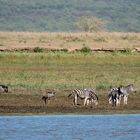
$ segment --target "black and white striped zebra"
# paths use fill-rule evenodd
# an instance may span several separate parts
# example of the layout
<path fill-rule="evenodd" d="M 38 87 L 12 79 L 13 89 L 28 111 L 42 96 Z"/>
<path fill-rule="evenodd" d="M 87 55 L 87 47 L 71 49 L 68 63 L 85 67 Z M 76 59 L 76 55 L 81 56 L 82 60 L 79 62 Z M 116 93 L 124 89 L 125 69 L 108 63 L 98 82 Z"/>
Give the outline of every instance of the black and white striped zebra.
<path fill-rule="evenodd" d="M 129 94 L 134 93 L 132 92 L 136 92 L 136 90 L 133 85 L 134 84 L 132 84 L 125 86 L 121 86 L 117 88 L 112 88 L 108 96 L 109 96 L 109 103 L 113 105 L 113 106 L 120 105 L 120 103 L 123 96 L 123 104 L 127 104 Z"/>
<path fill-rule="evenodd" d="M 129 84 L 131 85 L 123 86 L 118 87 L 118 91 L 122 94 L 123 94 L 124 100 L 124 104 L 127 104 L 128 101 L 128 97 L 131 93 L 136 92 L 136 89 L 133 84 Z"/>
<path fill-rule="evenodd" d="M 121 99 L 123 95 L 119 90 L 118 88 L 112 88 L 109 94 L 108 93 L 109 100 L 109 104 L 112 104 L 112 106 L 116 106 L 120 105 Z"/>
<path fill-rule="evenodd" d="M 72 94 L 74 97 L 74 105 L 77 105 L 78 98 L 83 99 L 84 99 L 84 106 L 89 104 L 91 102 L 95 103 L 96 106 L 98 103 L 98 96 L 96 94 L 94 89 L 83 89 L 85 90 L 78 89 L 74 89 L 68 96 L 69 98 Z"/>

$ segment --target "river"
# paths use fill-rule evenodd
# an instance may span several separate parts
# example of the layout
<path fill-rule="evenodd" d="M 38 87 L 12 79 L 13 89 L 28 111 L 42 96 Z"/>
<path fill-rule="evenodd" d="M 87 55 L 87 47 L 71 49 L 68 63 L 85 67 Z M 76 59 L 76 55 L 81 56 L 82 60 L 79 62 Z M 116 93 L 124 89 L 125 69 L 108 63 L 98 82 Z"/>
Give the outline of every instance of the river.
<path fill-rule="evenodd" d="M 99 139 L 108 140 L 114 139 L 117 140 L 139 140 L 140 138 L 140 115 L 49 115 L 47 116 L 0 116 L 0 140 L 101 140 Z"/>

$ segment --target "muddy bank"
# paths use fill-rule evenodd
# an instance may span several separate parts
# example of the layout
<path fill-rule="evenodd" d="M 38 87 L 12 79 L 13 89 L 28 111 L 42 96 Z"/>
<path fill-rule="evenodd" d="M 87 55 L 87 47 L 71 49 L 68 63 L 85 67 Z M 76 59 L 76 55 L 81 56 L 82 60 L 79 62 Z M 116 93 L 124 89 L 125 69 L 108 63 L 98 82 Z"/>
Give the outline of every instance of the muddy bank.
<path fill-rule="evenodd" d="M 50 107 L 28 106 L 0 106 L 0 115 L 31 115 L 41 115 L 60 114 L 67 114 L 65 115 L 74 114 L 81 114 L 85 115 L 100 114 L 140 114 L 140 109 L 121 108 L 109 108 L 111 109 L 97 108 L 85 107 L 81 108 L 77 107 Z"/>
<path fill-rule="evenodd" d="M 48 101 L 49 102 L 45 105 L 41 98 L 42 98 L 42 95 L 40 94 L 36 95 L 28 94 L 19 94 L 15 93 L 9 94 L 11 93 L 5 94 L 1 94 L 0 97 L 0 115 L 6 115 L 19 114 L 24 115 L 28 114 L 37 115 L 41 114 L 45 115 L 50 114 L 133 114 L 140 113 L 140 97 L 139 93 L 135 94 L 130 96 L 128 100 L 128 105 L 123 105 L 122 103 L 120 107 L 112 107 L 112 106 L 108 104 L 108 102 L 106 94 L 99 95 L 99 104 L 100 105 L 96 106 L 94 104 L 84 107 L 83 105 L 83 101 L 79 100 L 79 104 L 78 106 L 74 106 L 73 103 L 73 99 L 67 97 L 68 93 L 67 92 L 63 93 L 62 91 L 62 94 L 57 94 L 55 98 Z"/>

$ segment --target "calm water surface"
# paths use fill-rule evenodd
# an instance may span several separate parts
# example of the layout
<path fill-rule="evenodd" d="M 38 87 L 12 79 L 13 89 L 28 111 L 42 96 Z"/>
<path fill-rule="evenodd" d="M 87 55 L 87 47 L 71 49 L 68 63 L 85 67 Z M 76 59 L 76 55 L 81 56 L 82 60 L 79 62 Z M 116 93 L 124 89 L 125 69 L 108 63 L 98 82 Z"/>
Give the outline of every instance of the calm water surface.
<path fill-rule="evenodd" d="M 69 116 L 61 115 L 55 115 L 53 116 L 1 116 L 0 119 L 0 140 L 72 140 L 101 140 L 99 139 L 108 140 L 114 139 L 117 140 L 140 140 L 140 115 L 67 115 Z"/>

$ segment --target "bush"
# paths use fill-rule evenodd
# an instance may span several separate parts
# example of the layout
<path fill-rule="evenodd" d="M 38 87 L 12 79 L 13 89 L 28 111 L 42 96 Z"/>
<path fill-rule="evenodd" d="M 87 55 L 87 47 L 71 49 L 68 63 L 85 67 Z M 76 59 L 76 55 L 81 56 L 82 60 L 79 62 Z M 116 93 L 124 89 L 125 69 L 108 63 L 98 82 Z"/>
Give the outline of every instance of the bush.
<path fill-rule="evenodd" d="M 38 52 L 43 52 L 43 49 L 38 47 L 36 47 L 32 50 L 37 53 Z"/>
<path fill-rule="evenodd" d="M 63 52 L 68 52 L 68 49 L 64 48 L 60 50 Z"/>
<path fill-rule="evenodd" d="M 85 46 L 86 47 L 82 47 L 80 50 L 80 52 L 84 53 L 88 53 L 92 51 L 91 50 L 90 48 Z"/>

